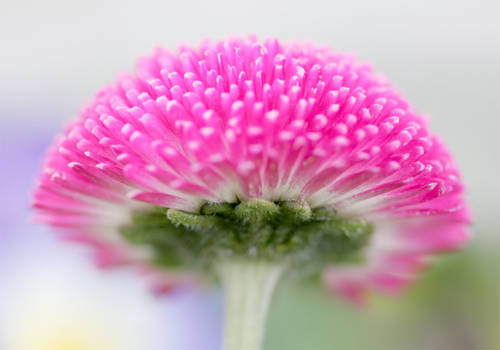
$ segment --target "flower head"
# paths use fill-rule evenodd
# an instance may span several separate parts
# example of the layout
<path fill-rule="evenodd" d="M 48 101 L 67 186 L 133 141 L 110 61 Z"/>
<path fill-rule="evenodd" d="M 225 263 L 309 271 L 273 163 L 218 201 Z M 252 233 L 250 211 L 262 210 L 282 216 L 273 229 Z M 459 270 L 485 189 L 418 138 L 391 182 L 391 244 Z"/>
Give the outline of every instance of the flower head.
<path fill-rule="evenodd" d="M 124 75 L 113 85 L 103 88 L 57 140 L 46 159 L 35 196 L 35 204 L 41 220 L 61 229 L 64 238 L 94 246 L 97 262 L 102 265 L 127 263 L 139 266 L 163 288 L 171 282 L 192 281 L 197 276 L 178 272 L 210 267 L 212 261 L 237 256 L 287 260 L 287 264 L 323 272 L 327 286 L 358 301 L 368 288 L 392 292 L 411 281 L 434 253 L 459 248 L 466 241 L 468 216 L 463 197 L 463 186 L 451 157 L 439 139 L 428 131 L 425 119 L 414 111 L 386 80 L 373 73 L 369 65 L 359 63 L 350 55 L 333 52 L 327 48 L 303 44 L 284 45 L 275 40 L 232 39 L 215 43 L 206 41 L 196 48 L 182 46 L 176 54 L 159 48 L 152 56 L 139 58 L 136 75 Z"/>

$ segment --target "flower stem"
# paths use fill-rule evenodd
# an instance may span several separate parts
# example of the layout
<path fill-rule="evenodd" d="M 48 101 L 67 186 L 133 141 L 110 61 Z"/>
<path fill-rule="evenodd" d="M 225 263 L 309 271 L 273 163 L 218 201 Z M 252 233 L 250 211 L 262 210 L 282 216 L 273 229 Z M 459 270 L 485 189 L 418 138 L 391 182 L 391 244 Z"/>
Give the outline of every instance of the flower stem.
<path fill-rule="evenodd" d="M 261 350 L 268 308 L 275 287 L 284 269 L 283 265 L 263 261 L 239 260 L 234 261 L 228 260 L 218 264 L 217 270 L 225 291 L 225 319 L 224 350 Z"/>

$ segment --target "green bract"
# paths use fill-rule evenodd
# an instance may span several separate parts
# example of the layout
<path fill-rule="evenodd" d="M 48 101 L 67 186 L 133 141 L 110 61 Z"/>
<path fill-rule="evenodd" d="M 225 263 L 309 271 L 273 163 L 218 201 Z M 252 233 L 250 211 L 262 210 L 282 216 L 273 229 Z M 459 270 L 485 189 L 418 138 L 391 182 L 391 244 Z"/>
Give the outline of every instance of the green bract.
<path fill-rule="evenodd" d="M 334 210 L 326 207 L 312 209 L 305 201 L 289 201 L 273 202 L 257 199 L 252 199 L 238 203 L 208 203 L 203 205 L 198 213 L 155 207 L 147 211 L 138 211 L 134 213 L 131 224 L 121 229 L 122 236 L 132 243 L 151 247 L 154 251 L 154 264 L 166 267 L 180 267 L 198 269 L 211 269 L 214 263 L 229 257 L 255 259 L 284 262 L 291 267 L 290 271 L 299 271 L 310 272 L 319 270 L 323 265 L 334 262 L 350 261 L 361 258 L 360 253 L 373 230 L 372 224 L 360 219 L 339 217 Z"/>

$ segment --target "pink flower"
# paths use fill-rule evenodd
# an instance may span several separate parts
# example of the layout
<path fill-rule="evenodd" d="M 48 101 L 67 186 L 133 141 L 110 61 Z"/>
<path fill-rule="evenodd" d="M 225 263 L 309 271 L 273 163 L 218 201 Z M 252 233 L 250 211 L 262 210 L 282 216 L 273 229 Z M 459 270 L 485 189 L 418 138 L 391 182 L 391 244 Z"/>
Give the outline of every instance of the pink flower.
<path fill-rule="evenodd" d="M 238 203 L 256 199 L 273 203 L 302 202 L 310 209 L 327 208 L 341 219 L 361 219 L 373 226 L 373 232 L 361 250 L 363 261 L 322 265 L 327 286 L 359 302 L 367 290 L 394 292 L 414 279 L 435 253 L 460 248 L 467 239 L 468 214 L 463 197 L 464 188 L 454 163 L 445 147 L 435 135 L 429 133 L 426 122 L 384 79 L 373 73 L 369 65 L 359 63 L 351 56 L 331 51 L 327 48 L 301 44 L 284 45 L 275 40 L 233 39 L 215 43 L 203 42 L 198 48 L 182 47 L 175 53 L 160 49 L 138 61 L 136 75 L 123 75 L 116 83 L 101 90 L 57 140 L 47 156 L 35 195 L 35 204 L 41 220 L 59 229 L 63 238 L 91 245 L 99 265 L 131 264 L 137 266 L 157 282 L 159 291 L 173 283 L 194 281 L 196 276 L 151 266 L 152 246 L 132 244 L 119 232 L 131 222 L 135 212 L 161 207 L 197 214 L 205 203 Z"/>

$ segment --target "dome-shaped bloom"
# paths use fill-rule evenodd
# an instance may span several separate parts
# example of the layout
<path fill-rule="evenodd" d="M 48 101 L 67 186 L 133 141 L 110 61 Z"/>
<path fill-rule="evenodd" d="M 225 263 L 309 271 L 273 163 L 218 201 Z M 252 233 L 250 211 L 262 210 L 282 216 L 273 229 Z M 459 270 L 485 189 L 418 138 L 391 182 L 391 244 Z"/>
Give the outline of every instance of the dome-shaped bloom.
<path fill-rule="evenodd" d="M 189 264 L 179 263 L 179 253 L 170 270 L 156 260 L 172 250 L 192 247 L 199 240 L 205 241 L 196 249 L 203 250 L 212 238 L 211 228 L 220 233 L 223 227 L 236 227 L 205 221 L 208 216 L 245 224 L 247 219 L 222 213 L 237 212 L 238 204 L 255 201 L 269 207 L 271 231 L 263 242 L 247 245 L 239 252 L 248 257 L 259 255 L 258 249 L 279 237 L 278 219 L 273 216 L 291 206 L 294 218 L 305 215 L 299 226 L 304 228 L 280 240 L 266 258 L 272 260 L 274 252 L 291 241 L 295 247 L 302 245 L 301 232 L 329 231 L 305 223 L 323 220 L 319 212 L 329 212 L 345 240 L 328 242 L 319 240 L 313 251 L 340 250 L 358 232 L 363 232 L 364 241 L 355 250 L 360 259 L 323 259 L 317 267 L 323 271 L 327 286 L 358 301 L 367 289 L 392 292 L 411 281 L 434 253 L 459 248 L 466 241 L 468 216 L 463 199 L 463 185 L 450 155 L 439 139 L 428 131 L 426 121 L 381 77 L 373 73 L 369 65 L 359 63 L 351 56 L 308 44 L 281 44 L 275 40 L 233 39 L 214 43 L 204 41 L 198 48 L 182 47 L 175 53 L 160 49 L 138 61 L 136 74 L 120 76 L 116 84 L 104 88 L 57 140 L 46 158 L 35 195 L 35 204 L 41 220 L 61 229 L 63 237 L 92 245 L 99 264 L 131 263 L 141 267 L 163 287 L 170 281 L 192 281 L 197 276 L 177 272 L 189 269 Z M 187 245 L 162 245 L 162 236 L 151 233 L 167 224 L 155 222 L 169 218 L 169 233 L 179 229 L 204 232 Z M 247 236 L 234 234 L 239 243 L 253 240 L 252 229 L 246 228 Z M 223 248 L 230 257 L 232 247 L 229 243 Z M 208 204 L 216 209 L 204 210 Z"/>

